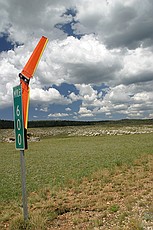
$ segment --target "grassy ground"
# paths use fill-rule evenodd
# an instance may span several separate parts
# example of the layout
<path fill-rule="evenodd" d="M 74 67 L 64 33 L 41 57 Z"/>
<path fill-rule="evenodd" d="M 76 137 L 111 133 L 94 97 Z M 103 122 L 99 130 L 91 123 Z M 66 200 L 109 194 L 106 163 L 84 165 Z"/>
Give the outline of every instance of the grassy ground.
<path fill-rule="evenodd" d="M 140 229 L 150 229 L 152 222 L 153 209 L 152 202 L 152 191 L 153 147 L 153 134 L 142 134 L 140 135 L 106 136 L 98 137 L 60 137 L 44 139 L 37 143 L 30 143 L 29 149 L 26 153 L 27 184 L 30 219 L 28 223 L 23 223 L 21 207 L 20 159 L 19 152 L 14 149 L 14 144 L 0 143 L 0 159 L 1 163 L 0 168 L 1 173 L 0 177 L 1 183 L 0 195 L 1 203 L 1 229 L 85 229 L 127 229 L 131 230 Z"/>

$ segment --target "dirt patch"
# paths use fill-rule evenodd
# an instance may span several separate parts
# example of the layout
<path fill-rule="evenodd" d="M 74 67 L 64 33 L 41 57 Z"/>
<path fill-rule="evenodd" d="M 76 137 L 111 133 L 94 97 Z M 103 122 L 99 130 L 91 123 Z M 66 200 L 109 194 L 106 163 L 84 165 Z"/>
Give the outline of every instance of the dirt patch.
<path fill-rule="evenodd" d="M 153 195 L 152 186 L 152 180 L 153 158 L 149 156 L 147 164 L 143 165 L 136 163 L 136 165 L 131 168 L 117 168 L 113 173 L 106 170 L 102 172 L 97 172 L 90 181 L 85 179 L 80 185 L 67 191 L 62 191 L 58 194 L 58 198 L 53 199 L 54 204 L 65 209 L 67 208 L 71 211 L 58 215 L 56 219 L 48 224 L 48 229 L 58 229 L 62 230 L 67 229 L 100 229 L 104 230 L 109 229 L 115 230 L 127 229 L 131 230 L 140 229 L 153 229 L 153 204 L 152 199 Z M 59 200 L 59 196 L 64 197 Z"/>
<path fill-rule="evenodd" d="M 29 222 L 24 225 L 21 214 L 19 216 L 16 205 L 7 207 L 1 213 L 4 217 L 1 226 L 0 224 L 1 229 L 42 229 L 53 230 L 57 229 L 62 230 L 82 229 L 105 230 L 111 229 L 112 230 L 153 230 L 153 203 L 152 199 L 153 195 L 152 185 L 153 179 L 153 156 L 149 155 L 135 161 L 134 165 L 130 166 L 123 165 L 112 170 L 105 169 L 94 173 L 90 178 L 85 178 L 79 183 L 75 181 L 70 181 L 67 188 L 51 190 L 48 188 L 43 189 L 40 191 L 31 193 L 29 197 L 29 208 L 30 218 Z M 10 217 L 8 213 L 8 209 L 10 213 Z"/>

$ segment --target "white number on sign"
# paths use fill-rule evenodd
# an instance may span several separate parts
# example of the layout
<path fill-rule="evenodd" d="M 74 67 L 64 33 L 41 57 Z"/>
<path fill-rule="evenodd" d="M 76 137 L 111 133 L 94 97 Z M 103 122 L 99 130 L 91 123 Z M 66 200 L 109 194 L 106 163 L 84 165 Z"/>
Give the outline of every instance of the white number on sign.
<path fill-rule="evenodd" d="M 20 145 L 22 144 L 22 138 L 20 132 L 17 136 L 17 140 L 19 146 Z M 17 130 L 20 131 L 21 129 L 21 120 L 18 118 L 17 121 Z M 19 105 L 17 105 L 16 109 L 16 113 L 17 117 L 21 116 L 20 115 L 20 112 Z"/>
<path fill-rule="evenodd" d="M 16 115 L 19 116 L 20 116 L 20 114 L 19 105 L 17 105 L 16 111 Z"/>
<path fill-rule="evenodd" d="M 20 119 L 17 119 L 17 129 L 20 130 L 21 128 L 21 123 Z"/>
<path fill-rule="evenodd" d="M 18 144 L 21 145 L 22 141 L 21 134 L 18 134 L 17 139 L 18 137 Z"/>

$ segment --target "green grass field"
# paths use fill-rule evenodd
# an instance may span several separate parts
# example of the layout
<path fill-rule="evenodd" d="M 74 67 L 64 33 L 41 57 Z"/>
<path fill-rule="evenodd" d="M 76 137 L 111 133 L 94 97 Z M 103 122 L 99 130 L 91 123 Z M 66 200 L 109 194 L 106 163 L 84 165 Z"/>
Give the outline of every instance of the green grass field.
<path fill-rule="evenodd" d="M 142 134 L 140 135 L 105 136 L 93 137 L 58 137 L 42 139 L 37 143 L 29 143 L 29 150 L 26 151 L 26 169 L 27 189 L 30 205 L 33 207 L 31 203 L 35 200 L 32 194 L 38 194 L 42 191 L 49 191 L 50 195 L 54 193 L 57 198 L 60 193 L 57 191 L 68 191 L 73 189 L 80 188 L 85 181 L 91 182 L 93 180 L 97 177 L 97 181 L 101 180 L 98 175 L 102 176 L 103 172 L 109 172 L 109 177 L 114 178 L 115 172 L 120 169 L 122 172 L 134 167 L 136 165 L 143 165 L 147 168 L 149 163 L 147 159 L 153 155 L 153 134 Z M 21 205 L 21 190 L 20 167 L 20 153 L 15 148 L 14 144 L 8 143 L 0 143 L 0 179 L 1 183 L 0 194 L 1 206 L 4 209 L 2 215 L 3 213 L 1 229 L 6 224 L 5 230 L 9 226 L 10 220 L 14 219 L 17 216 L 12 212 L 7 212 L 11 204 L 14 204 L 14 209 L 17 209 L 20 213 L 19 202 Z M 119 206 L 113 203 L 109 212 L 114 213 L 118 211 Z M 78 229 L 92 229 L 93 226 L 101 226 L 97 219 L 95 225 L 91 225 L 91 228 L 75 228 Z M 78 217 L 73 218 L 74 225 L 80 224 Z M 55 214 L 56 212 L 55 218 L 50 218 L 51 223 L 55 219 L 57 219 L 57 211 L 49 211 Z M 48 227 L 37 228 L 26 228 L 29 229 L 46 229 Z M 48 198 L 42 198 L 37 200 L 44 199 L 40 206 Z M 19 227 L 16 225 L 16 229 L 26 229 Z M 65 199 L 67 198 L 63 196 L 64 192 L 60 195 Z M 108 177 L 105 183 L 109 183 Z M 50 229 L 53 229 L 49 223 Z M 99 228 L 103 230 L 108 228 Z M 98 190 L 96 186 L 94 190 Z M 47 226 L 46 221 L 44 226 Z M 133 229 L 140 229 L 138 228 L 130 228 Z M 87 185 L 84 189 L 88 187 Z"/>

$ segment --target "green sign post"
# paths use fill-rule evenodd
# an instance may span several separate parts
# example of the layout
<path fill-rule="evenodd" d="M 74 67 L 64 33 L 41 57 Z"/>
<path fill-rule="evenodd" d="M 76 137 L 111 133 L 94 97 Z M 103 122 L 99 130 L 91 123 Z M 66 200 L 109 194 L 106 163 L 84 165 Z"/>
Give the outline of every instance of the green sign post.
<path fill-rule="evenodd" d="M 24 141 L 24 133 L 23 120 L 22 103 L 22 90 L 21 85 L 19 85 L 13 88 L 14 107 L 14 119 L 15 135 L 16 145 L 16 149 L 24 150 L 25 146 Z"/>
<path fill-rule="evenodd" d="M 28 218 L 28 210 L 27 203 L 26 184 L 26 171 L 25 162 L 24 151 L 25 147 L 24 130 L 23 118 L 22 101 L 22 89 L 21 85 L 19 85 L 13 88 L 14 110 L 14 125 L 15 131 L 16 149 L 20 149 L 20 155 L 21 171 L 22 189 L 23 210 L 24 214 L 24 220 L 27 220 Z"/>

